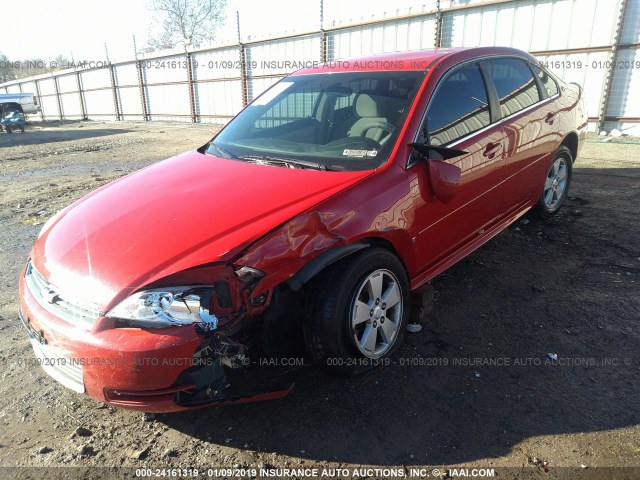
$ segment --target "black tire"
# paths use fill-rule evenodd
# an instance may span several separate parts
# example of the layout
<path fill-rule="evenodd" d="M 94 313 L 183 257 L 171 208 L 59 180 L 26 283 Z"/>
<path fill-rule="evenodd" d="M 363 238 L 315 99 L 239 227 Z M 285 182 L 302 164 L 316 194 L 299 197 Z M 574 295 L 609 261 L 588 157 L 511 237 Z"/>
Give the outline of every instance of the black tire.
<path fill-rule="evenodd" d="M 25 129 L 24 126 L 20 125 L 22 126 L 19 126 L 19 128 L 22 134 L 23 132 L 24 134 Z"/>
<path fill-rule="evenodd" d="M 11 134 L 12 132 L 12 128 L 10 126 L 6 126 L 6 130 L 8 134 Z"/>
<path fill-rule="evenodd" d="M 308 287 L 307 310 L 304 328 L 306 347 L 312 358 L 323 367 L 334 373 L 349 376 L 355 376 L 366 372 L 378 365 L 387 363 L 387 359 L 397 348 L 403 339 L 409 314 L 410 302 L 408 277 L 401 262 L 389 250 L 374 247 L 352 255 L 330 267 L 313 281 Z M 380 280 L 380 304 L 369 295 Z M 371 317 L 353 326 L 354 319 L 361 319 L 363 315 Z M 364 355 L 365 344 L 372 348 L 368 355 Z M 374 333 L 372 345 L 364 340 Z M 384 299 L 395 303 L 387 309 Z M 365 308 L 357 309 L 365 303 L 369 304 Z M 358 337 L 362 340 L 358 346 Z"/>
<path fill-rule="evenodd" d="M 573 159 L 570 150 L 565 146 L 561 146 L 552 159 L 547 170 L 543 183 L 542 191 L 534 210 L 540 218 L 547 219 L 556 214 L 560 209 L 564 203 L 568 194 L 572 177 L 572 171 Z M 561 179 L 561 172 L 563 168 L 565 176 Z M 561 166 L 559 170 L 554 170 L 557 166 Z"/>

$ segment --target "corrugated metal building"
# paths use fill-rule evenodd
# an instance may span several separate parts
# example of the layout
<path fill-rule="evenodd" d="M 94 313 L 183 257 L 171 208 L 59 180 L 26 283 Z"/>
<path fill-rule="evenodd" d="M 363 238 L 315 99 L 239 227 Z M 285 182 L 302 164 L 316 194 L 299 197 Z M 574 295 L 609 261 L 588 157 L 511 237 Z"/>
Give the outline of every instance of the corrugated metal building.
<path fill-rule="evenodd" d="M 41 97 L 43 119 L 163 120 L 224 123 L 250 101 L 288 72 L 313 62 L 329 61 L 385 52 L 444 47 L 500 45 L 511 46 L 532 52 L 565 80 L 577 82 L 585 87 L 592 128 L 618 129 L 640 136 L 640 0 L 420 0 L 401 15 L 349 24 L 333 20 L 315 32 L 294 36 L 246 41 L 233 45 L 177 52 L 103 65 L 99 68 L 71 70 L 0 84 L 0 92 L 34 92 Z"/>

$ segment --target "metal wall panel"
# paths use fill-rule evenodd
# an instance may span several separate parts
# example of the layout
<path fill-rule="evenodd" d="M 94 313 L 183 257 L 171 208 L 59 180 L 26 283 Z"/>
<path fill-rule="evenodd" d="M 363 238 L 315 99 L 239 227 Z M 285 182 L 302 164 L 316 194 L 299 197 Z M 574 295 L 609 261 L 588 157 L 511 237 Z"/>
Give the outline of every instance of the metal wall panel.
<path fill-rule="evenodd" d="M 99 120 L 117 120 L 116 116 L 114 103 L 113 94 L 111 89 L 102 89 L 100 90 L 84 91 L 84 97 L 86 109 L 89 118 Z"/>
<path fill-rule="evenodd" d="M 237 47 L 228 47 L 215 50 L 194 52 L 192 55 L 193 73 L 194 80 L 198 81 L 202 80 L 217 79 L 240 78 L 241 74 L 239 51 Z"/>
<path fill-rule="evenodd" d="M 82 119 L 82 108 L 80 103 L 80 99 L 79 95 L 76 90 L 75 92 L 60 94 L 60 100 L 62 107 L 62 111 L 64 119 Z"/>
<path fill-rule="evenodd" d="M 60 93 L 64 93 L 77 92 L 78 90 L 77 84 L 77 80 L 75 72 L 70 72 L 72 73 L 67 73 L 63 75 L 57 76 L 58 82 L 58 88 Z"/>
<path fill-rule="evenodd" d="M 612 69 L 612 73 L 606 112 L 604 112 L 606 120 L 604 124 L 605 131 L 616 128 L 626 133 L 634 135 L 640 135 L 640 22 L 640 0 L 627 0 L 625 15 L 620 36 L 620 42 L 621 46 L 617 54 L 615 63 Z M 634 121 L 616 120 L 623 118 L 634 119 Z"/>
<path fill-rule="evenodd" d="M 551 71 L 567 82 L 574 82 L 583 86 L 586 100 L 588 114 L 591 116 L 596 116 L 600 105 L 602 90 L 605 78 L 606 71 L 606 67 L 610 58 L 610 52 L 592 52 L 586 53 L 540 56 L 536 57 L 548 66 Z"/>
<path fill-rule="evenodd" d="M 139 84 L 138 75 L 138 70 L 135 62 L 130 62 L 132 63 L 119 64 L 114 67 L 114 73 L 116 80 L 117 86 L 131 86 Z"/>
<path fill-rule="evenodd" d="M 53 76 L 48 78 L 38 80 L 41 96 L 49 95 L 56 95 L 56 89 Z"/>
<path fill-rule="evenodd" d="M 108 68 L 100 68 L 102 69 L 86 70 L 80 72 L 82 84 L 84 90 L 103 88 L 111 88 L 111 80 L 109 70 Z"/>
<path fill-rule="evenodd" d="M 607 110 L 604 114 L 607 116 L 640 118 L 640 49 L 628 49 L 619 52 L 617 60 L 617 65 L 614 71 L 610 91 L 610 97 Z M 611 127 L 611 121 L 607 124 Z"/>
<path fill-rule="evenodd" d="M 182 82 L 187 81 L 187 72 L 185 55 L 176 55 L 172 56 L 145 60 L 140 61 L 144 67 L 145 77 L 146 82 L 150 84 L 158 83 L 177 82 Z"/>
<path fill-rule="evenodd" d="M 488 2 L 490 3 L 496 0 L 442 0 L 441 3 L 442 8 L 450 7 L 463 6 L 468 6 L 481 5 Z"/>
<path fill-rule="evenodd" d="M 253 77 L 271 75 L 283 75 L 299 68 L 297 64 L 293 64 L 293 62 L 305 63 L 320 62 L 321 45 L 319 36 L 315 35 L 293 39 L 285 39 L 248 44 L 246 48 L 246 56 L 248 76 Z"/>
<path fill-rule="evenodd" d="M 602 25 L 597 16 L 599 8 L 601 9 L 604 3 L 600 0 L 580 0 L 575 2 L 568 17 L 554 19 L 554 28 L 564 28 L 567 32 L 566 48 L 580 48 L 598 46 L 606 45 L 593 43 L 600 40 L 598 36 L 593 37 L 593 32 L 596 27 L 606 29 L 605 33 L 611 37 L 612 31 L 608 29 L 606 25 Z M 609 0 L 610 8 L 616 7 L 617 0 Z"/>
<path fill-rule="evenodd" d="M 529 51 L 544 51 L 586 47 L 611 45 L 614 32 L 618 0 L 547 0 L 545 1 L 529 1 L 489 5 L 467 10 L 457 10 L 444 13 L 442 42 L 443 46 L 463 47 L 495 45 L 510 46 Z"/>
<path fill-rule="evenodd" d="M 37 90 L 36 89 L 35 82 L 33 81 L 26 81 L 22 83 L 21 82 L 22 91 L 25 93 L 31 93 L 35 94 Z"/>
<path fill-rule="evenodd" d="M 435 0 L 425 0 L 419 4 L 410 0 L 403 0 L 390 4 L 388 13 L 375 12 L 364 3 L 356 15 L 341 7 L 340 0 L 326 0 L 327 11 L 334 9 L 334 15 L 324 15 L 328 30 L 299 36 L 252 41 L 242 47 L 233 45 L 191 52 L 189 65 L 186 54 L 172 52 L 163 57 L 141 59 L 146 113 L 143 108 L 135 59 L 113 65 L 115 92 L 112 88 L 110 68 L 79 71 L 87 117 L 98 119 L 116 118 L 116 101 L 122 119 L 150 119 L 223 123 L 243 107 L 244 95 L 249 102 L 282 77 L 302 64 L 322 61 L 323 38 L 326 38 L 326 54 L 329 61 L 381 53 L 434 47 L 438 30 Z M 589 116 L 599 115 L 605 83 L 611 71 L 606 116 L 615 119 L 623 117 L 640 126 L 640 85 L 638 45 L 640 41 L 640 0 L 627 0 L 626 15 L 619 41 L 621 46 L 617 54 L 618 66 L 609 68 L 621 0 L 519 0 L 499 2 L 492 0 L 441 0 L 442 11 L 439 36 L 441 47 L 503 45 L 538 53 L 540 60 L 550 62 L 550 68 L 563 78 L 585 86 Z M 75 72 L 57 72 L 59 98 L 65 118 L 80 117 L 82 110 Z M 51 76 L 37 76 L 43 109 L 47 118 L 58 118 L 56 86 Z M 37 92 L 33 80 L 25 79 L 0 85 L 0 91 L 17 92 Z M 245 68 L 240 68 L 241 50 L 245 56 Z M 194 102 L 192 110 L 191 91 Z"/>
<path fill-rule="evenodd" d="M 140 94 L 140 90 L 138 86 L 134 86 L 130 87 L 118 87 L 118 93 L 120 109 L 121 114 L 125 120 L 143 120 L 143 114 Z"/>
<path fill-rule="evenodd" d="M 561 77 L 568 81 L 574 81 L 585 87 L 589 116 L 597 116 L 601 102 L 601 96 L 607 72 L 607 61 L 611 59 L 610 51 L 591 52 L 592 47 L 609 47 L 613 41 L 620 0 L 547 0 L 500 3 L 463 10 L 445 11 L 443 18 L 442 46 L 478 46 L 499 45 L 510 46 L 532 52 L 541 52 L 571 49 L 585 49 L 586 53 L 570 53 L 558 55 L 537 56 L 542 60 L 551 62 L 550 68 Z M 634 4 L 628 8 L 627 18 L 633 19 L 633 11 L 638 8 L 639 0 L 630 0 Z M 626 37 L 633 38 L 634 33 L 629 30 Z M 634 25 L 639 25 L 636 14 Z"/>
<path fill-rule="evenodd" d="M 151 85 L 146 88 L 147 94 L 149 113 L 151 117 L 156 120 L 169 116 L 178 118 L 182 116 L 187 117 L 190 122 L 190 110 L 188 86 L 184 84 Z"/>
<path fill-rule="evenodd" d="M 590 46 L 606 46 L 612 44 L 619 6 L 620 0 L 598 0 L 594 13 L 594 22 L 591 31 L 591 37 Z M 578 30 L 585 27 L 577 24 L 574 30 Z"/>
<path fill-rule="evenodd" d="M 228 80 L 230 81 L 210 82 L 202 82 L 194 85 L 194 95 L 196 102 L 198 114 L 201 116 L 201 121 L 205 121 L 211 123 L 225 123 L 242 109 L 242 105 L 241 84 L 239 80 Z"/>
<path fill-rule="evenodd" d="M 406 19 L 402 19 L 395 22 L 370 25 L 364 25 L 338 30 L 328 31 L 329 45 L 329 59 L 334 60 L 359 57 L 379 53 L 430 48 L 434 48 L 436 20 L 436 15 L 427 15 Z"/>
<path fill-rule="evenodd" d="M 59 118 L 59 114 L 57 100 L 55 96 L 50 96 L 46 97 L 42 97 L 40 100 L 41 107 L 47 119 L 55 119 Z"/>
<path fill-rule="evenodd" d="M 640 0 L 627 0 L 627 7 L 626 16 L 621 37 L 621 43 L 626 44 L 636 44 L 640 43 Z"/>

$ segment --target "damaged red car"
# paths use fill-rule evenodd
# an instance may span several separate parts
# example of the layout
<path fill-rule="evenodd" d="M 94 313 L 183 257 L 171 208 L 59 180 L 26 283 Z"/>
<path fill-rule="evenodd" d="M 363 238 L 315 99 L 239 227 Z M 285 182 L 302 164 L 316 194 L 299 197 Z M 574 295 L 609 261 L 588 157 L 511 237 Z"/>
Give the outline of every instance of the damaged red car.
<path fill-rule="evenodd" d="M 135 172 L 97 190 L 54 215 L 41 229 L 19 281 L 21 304 L 19 313 L 40 363 L 51 376 L 73 390 L 115 406 L 157 412 L 276 397 L 286 394 L 290 387 L 268 385 L 269 369 L 262 369 L 258 384 L 249 378 L 261 359 L 271 359 L 274 365 L 287 364 L 286 358 L 306 358 L 341 374 L 356 375 L 386 362 L 401 342 L 408 321 L 411 293 L 500 232 L 532 208 L 545 217 L 558 211 L 566 197 L 587 123 L 582 89 L 557 78 L 526 52 L 507 48 L 471 48 L 400 53 L 309 67 L 286 77 L 256 99 L 202 147 Z"/>

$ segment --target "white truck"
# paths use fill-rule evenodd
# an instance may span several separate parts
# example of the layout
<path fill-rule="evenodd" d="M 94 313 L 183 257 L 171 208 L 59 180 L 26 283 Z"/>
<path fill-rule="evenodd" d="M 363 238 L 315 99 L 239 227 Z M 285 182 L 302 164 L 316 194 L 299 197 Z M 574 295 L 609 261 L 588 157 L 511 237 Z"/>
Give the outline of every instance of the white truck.
<path fill-rule="evenodd" d="M 9 93 L 5 94 L 0 94 L 0 114 L 4 114 L 5 112 L 16 111 L 26 114 L 36 114 L 40 112 L 40 105 L 37 96 L 32 93 Z"/>

